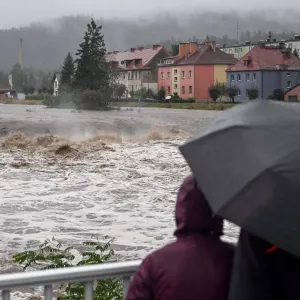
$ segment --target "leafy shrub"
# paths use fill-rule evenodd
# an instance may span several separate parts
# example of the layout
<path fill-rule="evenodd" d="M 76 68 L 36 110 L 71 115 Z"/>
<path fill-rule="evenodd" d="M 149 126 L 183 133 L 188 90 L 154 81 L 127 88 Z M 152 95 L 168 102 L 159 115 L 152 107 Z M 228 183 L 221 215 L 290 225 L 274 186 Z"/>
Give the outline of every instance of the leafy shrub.
<path fill-rule="evenodd" d="M 254 100 L 258 98 L 259 94 L 259 93 L 258 89 L 254 88 L 252 88 L 248 90 L 248 97 L 250 100 Z"/>
<path fill-rule="evenodd" d="M 284 99 L 284 91 L 281 89 L 274 89 L 273 92 L 273 98 L 274 100 L 278 100 L 283 101 Z"/>
<path fill-rule="evenodd" d="M 112 240 L 105 236 L 105 244 L 101 244 L 98 240 L 85 242 L 83 244 L 85 250 L 83 251 L 76 249 L 73 247 L 65 247 L 59 242 L 53 238 L 52 240 L 47 239 L 36 251 L 27 251 L 13 255 L 13 262 L 21 264 L 25 264 L 24 269 L 26 269 L 30 266 L 35 267 L 39 261 L 47 264 L 41 269 L 53 269 L 70 267 L 87 265 L 100 264 L 113 261 L 114 255 L 114 251 L 111 247 Z M 111 278 L 95 282 L 94 287 L 94 300 L 109 300 L 114 299 L 119 300 L 123 299 L 123 283 L 121 278 Z M 64 295 L 58 299 L 63 300 L 80 300 L 84 299 L 84 283 L 68 283 L 70 284 L 60 286 L 60 290 Z"/>
<path fill-rule="evenodd" d="M 82 92 L 77 93 L 73 93 L 73 100 L 72 100 L 77 108 L 80 109 L 92 110 L 103 109 L 108 107 L 110 103 L 110 95 L 103 92 L 94 90 L 87 90 Z"/>
<path fill-rule="evenodd" d="M 228 87 L 226 91 L 226 93 L 232 102 L 234 103 L 235 98 L 238 94 L 238 89 L 234 86 L 232 87 Z"/>
<path fill-rule="evenodd" d="M 216 102 L 219 97 L 221 96 L 221 92 L 219 88 L 216 86 L 211 86 L 211 88 L 210 86 L 208 90 L 210 97 L 210 99 L 211 97 L 213 101 Z"/>
<path fill-rule="evenodd" d="M 161 88 L 158 92 L 157 96 L 159 101 L 165 100 L 166 96 L 166 92 L 164 88 Z"/>
<path fill-rule="evenodd" d="M 26 100 L 43 100 L 44 96 L 43 98 L 43 95 L 39 94 L 30 94 L 26 95 Z"/>

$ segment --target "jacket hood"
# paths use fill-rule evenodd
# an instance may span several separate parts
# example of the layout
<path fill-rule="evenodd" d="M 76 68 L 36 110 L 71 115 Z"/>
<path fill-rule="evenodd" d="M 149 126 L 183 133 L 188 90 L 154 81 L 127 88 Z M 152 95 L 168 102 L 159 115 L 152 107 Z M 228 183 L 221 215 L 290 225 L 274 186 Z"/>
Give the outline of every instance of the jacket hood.
<path fill-rule="evenodd" d="M 177 228 L 174 234 L 178 237 L 178 236 L 187 235 L 193 233 L 199 233 L 206 234 L 214 236 L 219 236 L 223 235 L 223 219 L 217 216 L 214 216 L 203 193 L 202 192 L 195 179 L 191 174 L 184 181 L 179 190 L 178 195 L 176 206 L 175 215 Z"/>

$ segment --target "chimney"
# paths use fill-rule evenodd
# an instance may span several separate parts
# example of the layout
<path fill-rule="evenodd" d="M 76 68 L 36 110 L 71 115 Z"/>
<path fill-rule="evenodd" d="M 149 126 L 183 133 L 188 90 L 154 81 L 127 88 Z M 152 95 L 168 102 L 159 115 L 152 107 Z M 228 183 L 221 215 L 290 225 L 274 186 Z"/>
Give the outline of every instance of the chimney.
<path fill-rule="evenodd" d="M 216 50 L 216 42 L 214 41 L 210 41 L 205 44 L 209 45 L 212 49 L 214 53 Z"/>
<path fill-rule="evenodd" d="M 134 52 L 135 50 L 135 48 L 130 48 L 130 52 Z"/>
<path fill-rule="evenodd" d="M 113 51 L 113 54 L 118 54 L 118 51 Z"/>
<path fill-rule="evenodd" d="M 142 47 L 138 47 L 138 50 L 143 50 L 145 48 L 141 46 Z"/>
<path fill-rule="evenodd" d="M 192 53 L 196 51 L 198 48 L 198 44 L 195 42 L 191 42 L 189 43 L 180 43 L 179 46 L 179 56 L 182 57 L 186 55 L 188 55 L 188 53 Z"/>
<path fill-rule="evenodd" d="M 159 47 L 161 46 L 158 44 L 154 44 L 153 46 L 153 50 L 155 50 Z"/>

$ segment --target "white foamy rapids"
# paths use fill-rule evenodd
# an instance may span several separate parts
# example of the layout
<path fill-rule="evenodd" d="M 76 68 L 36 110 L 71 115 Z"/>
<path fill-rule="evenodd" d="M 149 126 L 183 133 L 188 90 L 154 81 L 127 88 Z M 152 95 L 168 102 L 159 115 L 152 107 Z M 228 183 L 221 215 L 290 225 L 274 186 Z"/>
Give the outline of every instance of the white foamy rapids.
<path fill-rule="evenodd" d="M 66 242 L 79 244 L 93 236 L 103 237 L 107 235 L 114 237 L 119 253 L 128 258 L 144 257 L 149 251 L 162 246 L 173 239 L 174 221 L 174 206 L 178 189 L 184 177 L 189 173 L 189 169 L 178 150 L 178 145 L 181 141 L 158 141 L 139 143 L 123 143 L 110 146 L 116 151 L 103 151 L 87 153 L 85 159 L 78 161 L 61 157 L 57 159 L 54 163 L 45 156 L 24 151 L 10 152 L 0 152 L 0 189 L 1 209 L 0 213 L 1 227 L 1 235 L 0 250 L 2 254 L 8 254 L 17 251 L 35 247 L 40 241 L 53 236 Z M 237 228 L 227 225 L 227 239 L 233 240 L 237 234 Z M 26 162 L 26 168 L 16 168 L 12 166 L 20 161 Z"/>

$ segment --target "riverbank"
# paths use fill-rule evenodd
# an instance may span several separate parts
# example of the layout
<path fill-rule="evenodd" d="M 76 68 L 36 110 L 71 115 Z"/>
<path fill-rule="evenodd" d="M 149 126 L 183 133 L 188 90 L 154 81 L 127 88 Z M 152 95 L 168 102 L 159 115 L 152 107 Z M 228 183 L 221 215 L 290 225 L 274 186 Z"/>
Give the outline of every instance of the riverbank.
<path fill-rule="evenodd" d="M 155 102 L 151 103 L 147 102 L 141 102 L 141 107 L 163 108 L 180 109 L 202 110 L 206 110 L 221 111 L 232 107 L 236 104 L 232 103 L 205 103 L 201 102 L 189 103 L 159 103 Z M 136 102 L 114 102 L 113 101 L 112 106 L 121 107 L 138 107 L 138 103 Z"/>
<path fill-rule="evenodd" d="M 1 99 L 0 102 L 2 104 L 9 104 L 26 105 L 43 105 L 43 101 L 41 100 L 21 100 L 13 99 L 9 99 L 5 98 L 7 99 Z"/>
<path fill-rule="evenodd" d="M 206 110 L 221 111 L 232 107 L 236 104 L 232 103 L 205 103 L 201 102 L 191 103 L 170 103 L 146 102 L 142 102 L 140 107 L 155 108 L 162 108 L 181 109 L 202 110 Z M 43 105 L 43 100 L 21 100 L 9 99 L 0 100 L 0 103 L 5 104 L 31 105 Z M 138 107 L 138 102 L 112 102 L 111 105 L 113 108 L 130 107 Z"/>

